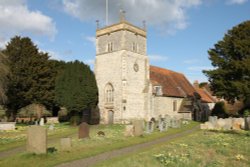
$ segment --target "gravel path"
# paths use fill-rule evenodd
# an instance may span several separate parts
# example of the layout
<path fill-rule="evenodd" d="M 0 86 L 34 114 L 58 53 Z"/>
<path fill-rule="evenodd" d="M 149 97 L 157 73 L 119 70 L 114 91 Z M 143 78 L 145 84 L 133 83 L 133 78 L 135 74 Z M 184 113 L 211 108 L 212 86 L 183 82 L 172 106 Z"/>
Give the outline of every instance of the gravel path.
<path fill-rule="evenodd" d="M 82 159 L 73 161 L 66 163 L 61 164 L 56 167 L 89 167 L 93 166 L 93 165 L 103 161 L 106 160 L 120 156 L 135 152 L 135 151 L 139 151 L 141 149 L 145 148 L 158 144 L 169 141 L 173 139 L 185 136 L 198 130 L 199 130 L 199 126 L 197 126 L 189 130 L 179 133 L 171 135 L 145 143 L 135 145 L 127 147 L 120 149 L 107 152 L 99 154 L 98 155 L 87 158 Z"/>

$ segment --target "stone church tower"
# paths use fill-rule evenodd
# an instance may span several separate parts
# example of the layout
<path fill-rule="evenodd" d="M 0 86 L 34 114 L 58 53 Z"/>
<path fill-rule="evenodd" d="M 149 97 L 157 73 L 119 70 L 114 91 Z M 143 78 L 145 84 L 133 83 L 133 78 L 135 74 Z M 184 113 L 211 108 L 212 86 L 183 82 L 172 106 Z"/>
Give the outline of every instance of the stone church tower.
<path fill-rule="evenodd" d="M 151 89 L 149 75 L 149 62 L 146 51 L 147 46 L 147 34 L 145 29 L 134 26 L 123 19 L 119 23 L 96 30 L 96 50 L 95 73 L 99 94 L 99 104 L 101 120 L 101 123 L 107 124 L 112 123 L 126 123 L 135 119 L 144 119 L 149 117 L 151 109 L 150 108 Z"/>

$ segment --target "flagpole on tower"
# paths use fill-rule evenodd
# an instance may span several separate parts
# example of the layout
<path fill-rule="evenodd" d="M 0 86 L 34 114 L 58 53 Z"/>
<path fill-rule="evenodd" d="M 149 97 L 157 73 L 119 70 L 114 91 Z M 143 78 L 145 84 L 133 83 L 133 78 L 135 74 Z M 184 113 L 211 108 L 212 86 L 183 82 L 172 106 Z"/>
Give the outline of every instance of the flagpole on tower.
<path fill-rule="evenodd" d="M 108 5 L 108 0 L 106 0 L 106 26 L 108 26 L 108 9 L 109 3 Z"/>

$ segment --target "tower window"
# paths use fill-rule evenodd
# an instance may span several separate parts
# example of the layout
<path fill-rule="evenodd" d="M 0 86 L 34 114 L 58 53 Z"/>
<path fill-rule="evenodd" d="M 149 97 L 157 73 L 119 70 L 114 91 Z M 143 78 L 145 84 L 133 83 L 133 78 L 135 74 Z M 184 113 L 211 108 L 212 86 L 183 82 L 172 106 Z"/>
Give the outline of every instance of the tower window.
<path fill-rule="evenodd" d="M 108 52 L 112 52 L 113 50 L 113 43 L 111 42 L 108 43 L 108 49 L 107 47 Z"/>
<path fill-rule="evenodd" d="M 137 52 L 138 50 L 138 48 L 137 43 L 133 42 L 132 45 L 132 50 L 133 52 Z"/>
<path fill-rule="evenodd" d="M 114 99 L 114 88 L 113 87 L 110 83 L 106 85 L 105 88 L 105 102 L 108 103 L 113 103 Z"/>

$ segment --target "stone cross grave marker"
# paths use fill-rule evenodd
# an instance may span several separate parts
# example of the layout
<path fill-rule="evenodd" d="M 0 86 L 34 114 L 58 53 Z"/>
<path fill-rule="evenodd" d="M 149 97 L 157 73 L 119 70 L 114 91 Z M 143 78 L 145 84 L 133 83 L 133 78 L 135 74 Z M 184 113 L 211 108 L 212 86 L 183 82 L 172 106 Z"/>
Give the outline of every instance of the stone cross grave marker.
<path fill-rule="evenodd" d="M 79 134 L 78 132 L 79 139 L 86 138 L 90 137 L 89 136 L 89 125 L 85 122 L 84 122 L 80 124 L 79 127 Z"/>
<path fill-rule="evenodd" d="M 38 154 L 42 154 L 47 153 L 47 129 L 43 127 L 34 125 L 33 125 L 29 127 L 28 126 L 27 137 L 27 148 L 26 146 L 27 151 L 33 153 Z"/>

